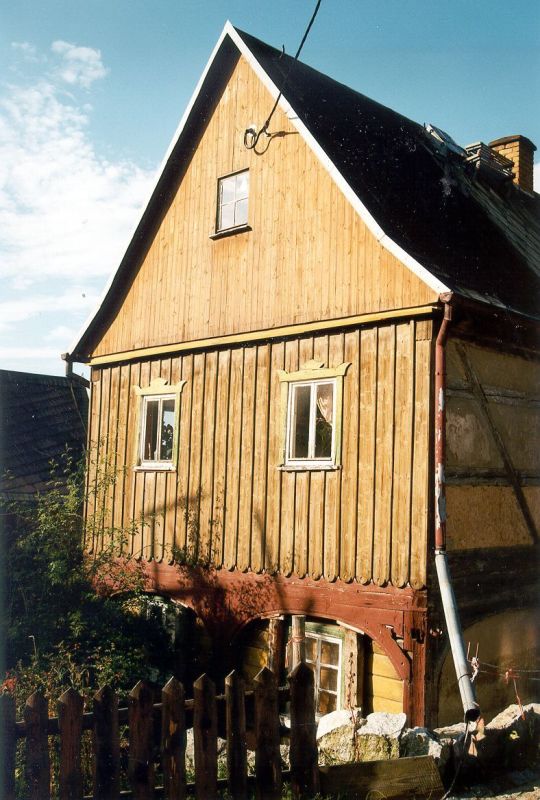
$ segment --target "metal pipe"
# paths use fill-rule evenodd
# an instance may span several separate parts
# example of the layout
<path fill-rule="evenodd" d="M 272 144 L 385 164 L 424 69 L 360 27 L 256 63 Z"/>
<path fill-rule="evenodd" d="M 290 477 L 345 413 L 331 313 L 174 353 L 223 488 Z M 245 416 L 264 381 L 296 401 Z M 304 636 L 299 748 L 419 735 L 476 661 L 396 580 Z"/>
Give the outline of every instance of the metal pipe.
<path fill-rule="evenodd" d="M 452 308 L 450 304 L 451 296 L 444 298 L 445 305 L 444 316 L 436 341 L 435 354 L 435 531 L 435 563 L 447 630 L 465 717 L 469 721 L 476 720 L 481 714 L 475 695 L 474 687 L 470 679 L 469 667 L 464 648 L 461 626 L 455 597 L 449 572 L 446 549 L 446 504 L 445 481 L 446 431 L 446 345 L 449 327 L 452 319 Z"/>
<path fill-rule="evenodd" d="M 447 553 L 443 551 L 435 551 L 435 562 L 448 635 L 465 717 L 469 721 L 477 720 L 480 715 L 480 710 L 475 695 L 474 686 L 471 682 L 469 668 L 464 647 L 461 628 L 456 601 L 450 577 L 447 560 Z"/>
<path fill-rule="evenodd" d="M 444 309 L 444 317 L 436 340 L 435 355 L 435 550 L 446 550 L 446 505 L 445 482 L 446 430 L 446 343 L 448 336 L 448 331 L 452 317 L 452 306 L 446 302 Z"/>

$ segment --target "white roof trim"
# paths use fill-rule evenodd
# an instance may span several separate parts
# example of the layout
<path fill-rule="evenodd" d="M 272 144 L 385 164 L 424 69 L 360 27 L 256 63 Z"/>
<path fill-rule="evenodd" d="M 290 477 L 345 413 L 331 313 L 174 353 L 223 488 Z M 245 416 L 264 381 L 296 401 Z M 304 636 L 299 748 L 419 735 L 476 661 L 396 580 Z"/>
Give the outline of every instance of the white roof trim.
<path fill-rule="evenodd" d="M 386 234 L 319 144 L 299 118 L 290 104 L 282 94 L 278 105 L 302 137 L 360 217 L 380 244 L 399 260 L 437 294 L 445 293 L 451 290 L 411 256 L 399 245 Z M 197 98 L 210 69 L 226 36 L 228 35 L 275 100 L 279 94 L 279 89 L 262 67 L 231 23 L 227 21 L 199 80 L 157 172 L 150 196 L 152 198 L 167 163 L 185 127 Z M 72 344 L 69 353 L 73 352 L 96 316 L 110 289 L 119 268 L 112 273 L 96 306 L 89 316 Z M 130 238 L 130 245 L 133 240 L 141 220 L 139 217 Z M 148 202 L 143 212 L 148 208 Z"/>

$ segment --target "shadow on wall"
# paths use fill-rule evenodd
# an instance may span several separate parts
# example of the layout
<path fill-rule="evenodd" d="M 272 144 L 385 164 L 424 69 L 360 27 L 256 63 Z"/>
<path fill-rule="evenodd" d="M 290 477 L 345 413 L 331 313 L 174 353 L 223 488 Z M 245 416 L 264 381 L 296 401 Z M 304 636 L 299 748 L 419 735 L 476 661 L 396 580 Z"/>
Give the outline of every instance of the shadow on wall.
<path fill-rule="evenodd" d="M 539 669 L 540 645 L 540 628 L 537 609 L 532 608 L 506 612 L 489 617 L 463 630 L 465 645 L 470 645 L 470 658 L 476 655 L 477 645 L 480 669 L 475 679 L 477 695 L 484 720 L 488 722 L 507 706 L 517 702 L 516 691 L 522 704 L 538 701 L 540 697 L 540 671 L 530 672 Z M 462 717 L 462 709 L 458 695 L 455 690 L 455 675 L 452 657 L 449 652 L 443 664 L 439 685 L 439 726 L 453 723 Z M 506 678 L 506 671 L 511 669 L 516 676 L 515 687 L 513 677 Z"/>

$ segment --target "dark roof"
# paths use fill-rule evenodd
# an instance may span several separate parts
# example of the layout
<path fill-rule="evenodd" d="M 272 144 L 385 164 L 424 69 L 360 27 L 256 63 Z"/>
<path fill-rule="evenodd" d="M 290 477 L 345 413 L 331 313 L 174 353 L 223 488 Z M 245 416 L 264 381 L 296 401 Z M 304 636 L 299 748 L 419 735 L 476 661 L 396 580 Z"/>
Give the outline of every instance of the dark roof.
<path fill-rule="evenodd" d="M 452 290 L 465 297 L 490 303 L 532 317 L 540 318 L 540 195 L 531 196 L 511 183 L 498 190 L 478 178 L 474 169 L 459 156 L 441 150 L 435 139 L 420 125 L 300 62 L 292 64 L 292 58 L 243 32 L 237 32 L 274 83 L 280 88 L 286 78 L 284 95 L 301 120 L 387 235 L 430 272 Z"/>
<path fill-rule="evenodd" d="M 540 320 L 540 196 L 530 195 L 509 182 L 497 188 L 487 184 L 464 158 L 443 148 L 424 127 L 253 37 L 229 25 L 230 29 L 283 95 L 310 134 L 385 234 L 447 289 L 467 298 Z M 71 355 L 85 361 L 96 332 L 115 313 L 168 203 L 186 168 L 208 120 L 240 54 L 231 34 L 226 34 L 211 62 L 125 255 L 101 305 Z"/>
<path fill-rule="evenodd" d="M 86 440 L 86 426 L 88 410 L 88 393 L 86 388 L 64 377 L 0 370 L 0 494 L 12 496 L 31 496 L 37 491 L 44 489 L 51 476 L 51 461 L 61 462 L 62 454 L 68 449 L 75 463 L 82 457 Z"/>

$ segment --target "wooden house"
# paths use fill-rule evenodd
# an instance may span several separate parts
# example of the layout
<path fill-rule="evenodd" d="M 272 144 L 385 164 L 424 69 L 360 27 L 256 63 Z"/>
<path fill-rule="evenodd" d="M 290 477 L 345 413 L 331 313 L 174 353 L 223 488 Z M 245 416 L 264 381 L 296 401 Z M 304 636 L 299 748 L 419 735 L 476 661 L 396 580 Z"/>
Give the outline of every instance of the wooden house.
<path fill-rule="evenodd" d="M 540 241 L 539 198 L 532 192 L 532 143 L 521 135 L 465 152 L 437 128 L 417 124 L 227 24 L 174 137 L 149 202 L 100 306 L 66 358 L 91 365 L 90 443 L 95 462 L 114 463 L 119 478 L 107 497 L 111 526 L 137 522 L 129 550 L 145 562 L 152 589 L 192 609 L 203 624 L 222 672 L 243 658 L 247 674 L 268 657 L 268 620 L 307 615 L 308 659 L 314 664 L 320 712 L 357 702 L 365 710 L 405 711 L 413 725 L 462 718 L 433 563 L 434 528 L 444 529 L 446 488 L 448 557 L 466 641 L 481 660 L 500 668 L 532 669 L 539 650 L 534 622 L 540 464 L 533 431 L 538 424 L 538 342 Z M 493 670 L 476 678 L 483 713 L 496 713 L 514 694 Z M 275 660 L 281 626 L 272 624 L 272 656 Z M 436 466 L 435 445 L 446 440 L 446 455 Z M 102 546 L 97 531 L 87 549 Z M 260 129 L 278 100 L 266 132 Z"/>

